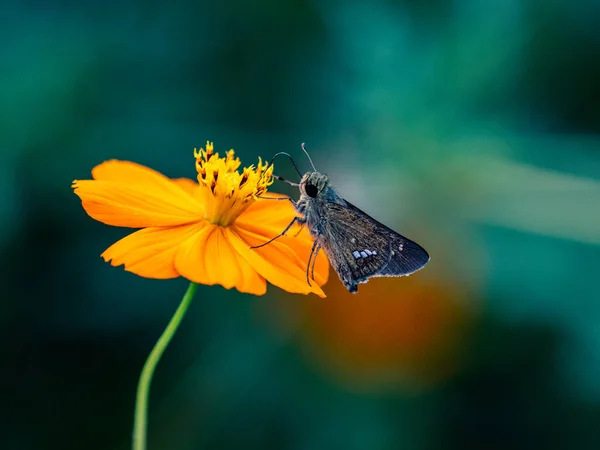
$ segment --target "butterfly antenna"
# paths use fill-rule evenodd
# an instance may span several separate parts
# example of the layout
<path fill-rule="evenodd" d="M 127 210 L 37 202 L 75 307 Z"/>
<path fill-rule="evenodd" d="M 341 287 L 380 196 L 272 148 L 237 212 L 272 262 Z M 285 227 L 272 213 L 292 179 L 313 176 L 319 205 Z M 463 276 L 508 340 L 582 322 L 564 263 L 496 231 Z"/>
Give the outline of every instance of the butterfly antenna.
<path fill-rule="evenodd" d="M 280 156 L 286 156 L 288 157 L 299 176 L 302 177 L 302 175 L 292 157 L 288 153 L 284 152 L 280 152 L 276 154 L 275 154 L 267 167 L 271 166 L 276 158 Z M 281 181 L 286 181 L 282 179 Z"/>
<path fill-rule="evenodd" d="M 312 160 L 309 154 L 305 148 L 305 143 L 302 143 L 301 146 L 302 149 L 308 158 L 311 165 L 315 172 L 317 172 L 317 169 L 316 169 Z"/>

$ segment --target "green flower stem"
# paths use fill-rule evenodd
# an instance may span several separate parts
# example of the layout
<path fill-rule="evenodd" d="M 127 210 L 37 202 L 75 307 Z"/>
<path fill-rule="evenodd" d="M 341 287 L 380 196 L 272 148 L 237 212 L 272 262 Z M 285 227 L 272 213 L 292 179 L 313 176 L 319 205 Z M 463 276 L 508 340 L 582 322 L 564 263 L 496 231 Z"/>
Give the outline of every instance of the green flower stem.
<path fill-rule="evenodd" d="M 132 446 L 133 450 L 146 450 L 148 405 L 149 393 L 152 377 L 156 367 L 162 355 L 178 328 L 192 300 L 197 288 L 196 284 L 192 282 L 183 297 L 181 302 L 170 321 L 149 355 L 142 370 L 138 384 L 134 418 L 133 441 Z"/>

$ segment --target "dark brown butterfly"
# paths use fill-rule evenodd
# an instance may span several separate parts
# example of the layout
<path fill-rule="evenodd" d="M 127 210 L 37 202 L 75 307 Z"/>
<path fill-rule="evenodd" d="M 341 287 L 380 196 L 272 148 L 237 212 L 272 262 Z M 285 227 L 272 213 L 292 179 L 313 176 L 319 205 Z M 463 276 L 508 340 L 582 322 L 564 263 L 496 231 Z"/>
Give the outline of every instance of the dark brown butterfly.
<path fill-rule="evenodd" d="M 317 254 L 322 248 L 344 285 L 352 294 L 357 292 L 358 284 L 367 282 L 370 278 L 377 277 L 409 275 L 423 268 L 430 258 L 427 252 L 420 245 L 388 228 L 338 195 L 331 185 L 327 176 L 320 173 L 315 170 L 303 175 L 299 184 L 290 182 L 280 177 L 275 178 L 298 187 L 300 191 L 300 198 L 297 202 L 289 198 L 298 214 L 282 232 L 267 242 L 255 247 L 261 247 L 284 235 L 296 223 L 307 226 L 314 240 L 306 270 L 308 284 L 313 276 Z M 287 155 L 296 167 L 290 155 L 282 152 L 274 156 Z M 302 144 L 302 148 L 307 155 L 314 170 L 314 165 Z"/>

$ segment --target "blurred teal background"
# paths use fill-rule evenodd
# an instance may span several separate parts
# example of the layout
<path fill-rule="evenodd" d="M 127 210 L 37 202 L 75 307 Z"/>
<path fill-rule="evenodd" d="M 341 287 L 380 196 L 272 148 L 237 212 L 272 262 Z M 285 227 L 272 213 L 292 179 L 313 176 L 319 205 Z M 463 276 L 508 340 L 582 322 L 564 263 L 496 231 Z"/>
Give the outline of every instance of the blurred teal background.
<path fill-rule="evenodd" d="M 349 1 L 96 2 L 3 0 L 0 15 L 0 151 L 1 371 L 0 448 L 7 450 L 50 449 L 128 449 L 130 441 L 136 383 L 142 364 L 186 289 L 186 280 L 149 281 L 103 263 L 99 253 L 130 231 L 106 226 L 88 218 L 70 187 L 71 180 L 89 178 L 92 166 L 111 158 L 140 162 L 173 177 L 195 177 L 192 149 L 212 139 L 218 152 L 234 148 L 246 164 L 279 151 L 291 152 L 303 170 L 309 169 L 299 145 L 305 141 L 316 165 L 348 200 L 427 248 L 433 259 L 424 271 L 409 278 L 370 281 L 356 297 L 345 293 L 333 272 L 324 299 L 287 295 L 273 287 L 260 299 L 215 287 L 202 287 L 158 369 L 151 393 L 149 449 L 368 449 L 599 449 L 600 445 L 600 5 L 598 1 L 489 0 Z M 296 180 L 289 163 L 279 160 L 276 172 Z M 297 195 L 285 185 L 276 189 Z"/>

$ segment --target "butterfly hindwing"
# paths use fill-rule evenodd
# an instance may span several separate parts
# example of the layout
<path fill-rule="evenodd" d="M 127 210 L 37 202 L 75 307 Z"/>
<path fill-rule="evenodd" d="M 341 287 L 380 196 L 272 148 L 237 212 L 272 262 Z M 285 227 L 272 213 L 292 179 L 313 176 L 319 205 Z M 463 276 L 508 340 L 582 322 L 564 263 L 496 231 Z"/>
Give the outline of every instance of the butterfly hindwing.
<path fill-rule="evenodd" d="M 372 218 L 349 202 L 345 201 L 342 203 L 329 203 L 327 209 L 327 214 L 322 223 L 318 240 L 319 244 L 324 250 L 343 283 L 350 292 L 357 292 L 357 284 L 365 282 L 372 277 L 385 276 L 399 276 L 408 275 L 422 268 L 429 260 L 429 255 L 421 246 L 399 234 Z"/>

